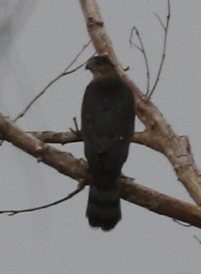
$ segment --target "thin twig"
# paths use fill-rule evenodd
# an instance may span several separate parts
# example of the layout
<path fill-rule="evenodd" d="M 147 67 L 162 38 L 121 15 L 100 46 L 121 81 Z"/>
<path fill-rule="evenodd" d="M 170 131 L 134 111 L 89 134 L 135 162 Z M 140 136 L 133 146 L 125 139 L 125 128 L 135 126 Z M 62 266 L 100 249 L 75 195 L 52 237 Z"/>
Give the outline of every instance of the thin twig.
<path fill-rule="evenodd" d="M 165 32 L 165 28 L 166 28 L 158 14 L 157 15 L 154 11 L 154 14 L 158 19 L 161 24 L 161 25 L 163 28 Z"/>
<path fill-rule="evenodd" d="M 201 245 L 201 241 L 197 236 L 193 235 L 193 236 Z"/>
<path fill-rule="evenodd" d="M 166 21 L 166 25 L 164 25 L 160 17 L 156 14 L 155 14 L 157 18 L 162 26 L 164 30 L 164 38 L 163 49 L 162 56 L 158 71 L 156 78 L 156 79 L 152 88 L 149 94 L 147 94 L 147 97 L 150 99 L 153 93 L 156 88 L 157 85 L 160 78 L 161 72 L 163 67 L 166 54 L 167 39 L 169 27 L 169 24 L 171 15 L 170 0 L 167 0 L 168 8 L 168 13 Z"/>
<path fill-rule="evenodd" d="M 144 45 L 139 32 L 137 28 L 134 26 L 133 26 L 131 31 L 130 40 L 129 38 L 130 46 L 134 45 L 132 46 L 134 46 L 139 50 L 140 50 L 143 55 L 145 61 L 147 76 L 147 82 L 146 95 L 149 94 L 150 84 L 150 73 L 148 61 L 147 55 L 145 50 Z M 141 48 L 132 42 L 132 38 L 133 34 L 134 30 L 136 34 L 140 43 Z"/>
<path fill-rule="evenodd" d="M 173 221 L 180 225 L 184 227 L 191 227 L 191 224 L 185 224 L 178 220 L 174 219 L 173 220 Z"/>
<path fill-rule="evenodd" d="M 85 184 L 84 183 L 80 183 L 77 189 L 69 194 L 65 197 L 56 201 L 42 206 L 31 208 L 24 209 L 20 210 L 2 210 L 1 209 L 0 214 L 9 213 L 8 215 L 11 216 L 21 213 L 31 212 L 36 211 L 47 208 L 54 206 L 67 200 L 68 200 L 80 192 L 85 186 Z"/>
<path fill-rule="evenodd" d="M 41 92 L 39 92 L 37 96 L 33 98 L 30 102 L 21 113 L 19 113 L 17 117 L 11 121 L 15 122 L 20 118 L 22 118 L 30 108 L 35 102 L 35 101 L 43 95 L 49 87 L 62 77 L 66 75 L 74 72 L 84 65 L 86 63 L 84 63 L 80 65 L 74 69 L 70 71 L 68 71 L 69 69 L 76 61 L 83 52 L 89 45 L 92 42 L 90 41 L 85 45 L 84 45 L 80 52 L 79 52 L 68 66 L 69 67 L 66 67 L 64 71 L 55 78 L 49 83 L 48 84 Z"/>
<path fill-rule="evenodd" d="M 73 118 L 73 119 L 75 127 L 75 130 L 71 128 L 69 128 L 72 133 L 76 135 L 78 140 L 82 139 L 81 129 L 80 131 L 78 126 L 76 117 Z"/>
<path fill-rule="evenodd" d="M 72 73 L 76 71 L 82 67 L 87 63 L 85 62 L 83 63 L 75 68 L 76 69 L 73 69 L 69 71 L 63 72 L 62 76 L 64 76 Z"/>
<path fill-rule="evenodd" d="M 73 119 L 75 126 L 76 132 L 79 132 L 79 127 L 78 126 L 76 117 L 73 118 Z"/>

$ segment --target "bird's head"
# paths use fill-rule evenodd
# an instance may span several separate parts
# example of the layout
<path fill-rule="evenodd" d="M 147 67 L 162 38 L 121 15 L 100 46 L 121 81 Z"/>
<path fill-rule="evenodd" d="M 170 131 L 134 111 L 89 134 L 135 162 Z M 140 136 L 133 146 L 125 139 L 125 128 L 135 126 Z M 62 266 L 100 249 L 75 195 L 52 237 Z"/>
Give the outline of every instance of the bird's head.
<path fill-rule="evenodd" d="M 85 68 L 90 70 L 94 76 L 102 76 L 110 74 L 112 74 L 116 73 L 115 67 L 113 63 L 112 63 L 108 57 L 109 56 L 96 56 L 94 57 L 93 57 L 88 60 Z"/>

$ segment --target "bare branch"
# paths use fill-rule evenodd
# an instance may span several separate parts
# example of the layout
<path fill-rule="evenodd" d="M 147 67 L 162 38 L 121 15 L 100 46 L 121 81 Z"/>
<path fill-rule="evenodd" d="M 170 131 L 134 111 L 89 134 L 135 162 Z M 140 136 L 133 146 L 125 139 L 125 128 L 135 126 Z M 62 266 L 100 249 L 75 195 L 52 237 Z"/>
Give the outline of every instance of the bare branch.
<path fill-rule="evenodd" d="M 60 172 L 78 181 L 78 182 L 82 182 L 86 175 L 86 171 L 87 163 L 82 159 L 75 159 L 72 154 L 65 152 L 59 150 L 48 145 L 32 136 L 32 135 L 25 132 L 19 128 L 13 123 L 0 113 L 0 131 L 4 138 L 6 140 L 10 142 L 15 146 L 19 148 L 36 158 L 38 162 L 42 162 L 54 168 Z"/>
<path fill-rule="evenodd" d="M 70 127 L 71 132 L 73 132 L 76 136 L 77 134 L 77 139 L 82 139 L 82 135 L 81 130 L 79 130 L 76 117 L 73 118 L 73 119 L 75 126 L 75 130 L 71 128 Z"/>
<path fill-rule="evenodd" d="M 137 102 L 137 114 L 139 118 L 145 125 L 146 129 L 142 136 L 148 146 L 156 148 L 166 156 L 172 164 L 178 176 L 179 180 L 183 183 L 190 194 L 198 204 L 201 204 L 200 174 L 194 162 L 190 149 L 188 138 L 183 136 L 179 137 L 175 133 L 159 111 L 150 101 L 144 99 L 143 95 L 140 91 L 129 79 L 125 74 L 125 72 L 119 63 L 113 50 L 111 43 L 107 34 L 95 0 L 80 0 L 87 24 L 88 30 L 93 41 L 96 49 L 99 54 L 103 54 L 107 53 L 117 66 L 119 73 L 132 88 Z M 17 127 L 4 116 L 0 113 L 0 131 L 4 138 L 16 146 L 43 162 L 56 169 L 62 173 L 81 182 L 86 179 L 86 170 L 87 166 L 86 162 L 74 158 L 71 154 L 59 151 L 38 140 L 29 134 L 25 133 Z M 188 223 L 197 227 L 201 228 L 201 208 L 181 201 L 142 186 L 135 184 L 132 179 L 125 178 L 121 179 L 121 196 L 126 200 L 144 207 L 154 212 Z M 149 135 L 149 140 L 145 137 Z"/>
<path fill-rule="evenodd" d="M 112 44 L 108 36 L 96 1 L 94 0 L 80 0 L 80 2 L 85 18 L 87 29 L 96 50 L 99 55 L 108 54 L 110 58 L 116 66 L 117 69 L 120 75 L 128 84 L 133 90 L 137 106 L 137 115 L 138 117 L 149 131 L 149 140 L 146 140 L 148 146 L 158 148 L 169 160 L 173 167 L 178 177 L 178 180 L 181 181 L 191 196 L 198 205 L 201 205 L 201 174 L 194 161 L 190 148 L 190 144 L 188 138 L 184 136 L 180 137 L 176 134 L 155 105 L 149 100 L 145 100 L 143 94 L 131 80 L 129 79 L 118 60 L 112 47 Z M 170 1 L 168 1 L 168 18 L 170 18 Z"/>
<path fill-rule="evenodd" d="M 1 114 L 0 115 L 0 131 L 4 138 L 16 146 L 33 156 L 40 161 L 56 169 L 63 174 L 68 176 L 76 180 L 82 184 L 87 184 L 87 163 L 82 160 L 74 158 L 71 154 L 57 150 L 38 140 L 29 134 L 25 133 L 14 124 Z M 125 178 L 119 178 L 121 189 L 121 197 L 128 201 L 139 205 L 159 214 L 165 215 L 172 218 L 185 222 L 197 227 L 201 228 L 201 208 L 181 201 L 147 188 L 134 183 L 133 179 L 123 177 Z M 16 214 L 16 210 L 12 210 L 12 213 Z M 79 192 L 78 190 L 72 193 L 75 194 Z"/>
<path fill-rule="evenodd" d="M 161 19 L 160 18 L 157 14 L 155 14 L 162 26 L 164 30 L 164 37 L 163 48 L 161 61 L 159 67 L 158 73 L 157 74 L 156 79 L 152 88 L 149 94 L 147 94 L 148 98 L 150 99 L 157 85 L 160 78 L 160 77 L 164 63 L 165 58 L 166 54 L 167 39 L 168 35 L 169 25 L 171 15 L 170 0 L 167 0 L 168 8 L 168 13 L 166 21 L 166 25 L 163 24 Z"/>
<path fill-rule="evenodd" d="M 41 141 L 45 142 L 46 143 L 51 143 L 60 144 L 65 145 L 63 144 L 78 142 L 82 141 L 81 134 L 81 132 L 74 131 L 64 132 L 47 131 L 37 132 L 31 132 L 29 131 L 26 133 L 30 134 Z M 0 134 L 0 138 L 1 140 L 5 140 L 5 139 L 1 133 Z"/>
<path fill-rule="evenodd" d="M 199 243 L 200 245 L 201 243 L 201 241 L 197 236 L 193 235 L 193 236 Z"/>
<path fill-rule="evenodd" d="M 174 220 L 178 220 L 199 228 L 201 228 L 201 207 L 193 205 L 171 197 L 167 195 L 152 190 L 136 183 L 134 183 L 134 180 L 130 178 L 121 178 L 120 181 L 121 197 L 126 200 L 133 203 L 143 207 L 149 210 L 158 214 L 168 216 Z"/>
<path fill-rule="evenodd" d="M 63 144 L 78 142 L 82 141 L 81 132 L 74 131 L 66 132 L 60 132 L 48 131 L 45 131 L 41 132 L 28 132 L 28 133 L 33 135 L 36 138 L 46 143 L 55 143 L 65 145 Z"/>
<path fill-rule="evenodd" d="M 139 143 L 147 146 L 164 154 L 168 158 L 174 169 L 179 179 L 183 184 L 191 196 L 198 205 L 201 205 L 201 173 L 197 167 L 194 161 L 189 140 L 187 136 L 179 136 L 174 132 L 170 126 L 165 120 L 159 111 L 150 101 L 144 100 L 143 101 L 142 97 L 137 109 L 138 113 L 138 116 L 146 126 L 146 130 L 141 133 L 136 133 L 134 140 Z"/>
<path fill-rule="evenodd" d="M 136 26 L 132 27 L 130 38 L 129 41 L 131 46 L 132 45 L 134 46 L 139 50 L 140 50 L 143 55 L 145 61 L 147 77 L 147 82 L 146 95 L 150 94 L 149 93 L 150 85 L 150 73 L 148 61 L 147 55 L 145 50 L 144 45 L 139 32 L 137 28 L 135 27 Z M 134 29 L 140 43 L 140 47 L 133 43 L 132 40 Z"/>
<path fill-rule="evenodd" d="M 51 207 L 68 200 L 70 199 L 81 191 L 85 186 L 85 184 L 84 183 L 80 183 L 75 191 L 72 192 L 65 197 L 56 201 L 45 205 L 32 208 L 30 208 L 19 210 L 0 210 L 0 214 L 10 213 L 7 215 L 12 216 L 20 213 L 24 213 L 36 211 L 43 209 L 45 209 Z"/>
<path fill-rule="evenodd" d="M 129 40 L 130 46 L 134 46 L 139 50 L 140 50 L 143 55 L 145 62 L 147 74 L 147 84 L 146 95 L 148 99 L 150 99 L 159 81 L 162 70 L 164 63 L 166 51 L 167 41 L 168 32 L 169 28 L 170 14 L 170 0 L 166 0 L 168 1 L 168 13 L 166 23 L 166 25 L 164 25 L 160 17 L 160 16 L 155 13 L 154 13 L 157 18 L 159 21 L 164 31 L 164 39 L 162 55 L 161 60 L 156 78 L 156 79 L 150 92 L 150 72 L 149 68 L 147 55 L 141 38 L 139 32 L 136 27 L 133 27 L 131 31 L 130 39 Z M 137 36 L 140 43 L 140 47 L 135 44 L 132 42 L 132 38 L 134 30 L 135 30 Z"/>
<path fill-rule="evenodd" d="M 21 113 L 19 113 L 17 117 L 11 121 L 15 122 L 20 118 L 22 118 L 35 102 L 45 93 L 47 89 L 51 86 L 57 81 L 64 76 L 70 74 L 74 72 L 83 66 L 86 63 L 84 63 L 80 65 L 74 69 L 70 71 L 68 71 L 72 65 L 76 62 L 79 57 L 83 52 L 89 45 L 92 42 L 90 41 L 85 45 L 84 45 L 80 52 L 79 52 L 68 66 L 68 67 L 65 68 L 65 70 L 50 82 L 48 84 L 42 91 L 38 93 L 38 95 L 34 97 Z"/>
<path fill-rule="evenodd" d="M 153 14 L 156 16 L 164 30 L 164 32 L 166 28 L 161 19 L 159 15 L 155 13 Z"/>
<path fill-rule="evenodd" d="M 179 136 L 175 133 L 159 111 L 153 104 L 152 102 L 144 99 L 143 95 L 130 79 L 125 74 L 125 72 L 117 60 L 103 24 L 100 24 L 102 19 L 99 12 L 96 2 L 91 0 L 83 1 L 80 0 L 86 19 L 88 29 L 95 46 L 98 53 L 105 53 L 108 48 L 108 54 L 111 54 L 110 58 L 115 60 L 119 73 L 132 88 L 136 99 L 137 107 L 137 113 L 138 117 L 144 124 L 146 128 L 146 132 L 136 135 L 135 140 L 163 153 L 169 160 L 177 174 L 178 178 L 183 184 L 191 196 L 198 205 L 201 205 L 201 174 L 194 161 L 190 146 L 189 139 L 185 136 Z M 72 134 L 71 137 L 75 138 Z"/>
<path fill-rule="evenodd" d="M 175 219 L 173 219 L 173 221 L 180 225 L 184 227 L 191 227 L 191 225 L 190 224 L 182 223 L 182 222 Z"/>

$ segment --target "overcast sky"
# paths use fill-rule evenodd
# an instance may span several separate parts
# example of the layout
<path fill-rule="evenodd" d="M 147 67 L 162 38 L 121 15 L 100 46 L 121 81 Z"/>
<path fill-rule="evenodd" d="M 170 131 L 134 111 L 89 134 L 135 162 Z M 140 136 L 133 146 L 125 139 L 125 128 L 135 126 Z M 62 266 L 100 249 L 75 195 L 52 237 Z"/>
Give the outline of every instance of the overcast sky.
<path fill-rule="evenodd" d="M 193 235 L 201 239 L 200 229 L 182 227 L 167 217 L 163 217 L 122 200 L 122 221 L 109 233 L 91 229 L 85 217 L 88 187 L 71 200 L 46 210 L 9 217 L 5 215 L 0 216 L 0 274 L 64 274 L 68 273 L 75 274 L 84 273 L 109 274 L 162 274 L 201 274 L 201 246 Z M 0 105 L 2 113 L 13 118 L 26 106 L 31 99 L 66 67 L 89 40 L 79 2 L 74 0 L 0 0 L 0 66 L 1 96 Z M 160 81 L 152 99 L 178 135 L 188 135 L 197 165 L 201 168 L 201 128 L 200 124 L 201 110 L 201 74 L 201 27 L 200 20 L 201 4 L 200 0 L 172 0 L 171 7 L 172 14 L 167 46 L 167 54 Z M 115 1 L 99 0 L 102 16 L 118 57 L 125 67 L 130 66 L 128 73 L 131 78 L 143 92 L 146 88 L 146 73 L 144 61 L 139 51 L 130 47 L 128 41 L 132 26 L 137 26 L 144 41 L 151 68 L 151 83 L 153 84 L 161 56 L 164 33 L 153 12 L 158 13 L 164 21 L 167 14 L 167 0 L 122 0 Z M 0 165 L 1 182 L 0 209 L 17 209 L 38 206 L 61 198 L 76 188 L 77 183 L 42 163 L 38 164 L 35 159 L 5 142 L 1 148 Z M 90 73 L 82 69 L 56 82 L 17 124 L 25 130 L 46 130 L 65 131 L 74 126 L 72 118 L 76 116 L 80 124 L 80 110 L 83 93 L 91 77 Z M 136 144 L 132 144 L 128 160 L 123 169 L 124 173 L 135 178 L 138 183 L 183 200 L 193 202 L 176 177 L 172 167 L 164 156 L 152 150 Z M 55 147 L 70 152 L 78 158 L 83 157 L 83 143 Z M 78 60 L 74 67 L 87 60 L 94 52 L 92 44 Z M 137 131 L 144 127 L 137 123 Z"/>

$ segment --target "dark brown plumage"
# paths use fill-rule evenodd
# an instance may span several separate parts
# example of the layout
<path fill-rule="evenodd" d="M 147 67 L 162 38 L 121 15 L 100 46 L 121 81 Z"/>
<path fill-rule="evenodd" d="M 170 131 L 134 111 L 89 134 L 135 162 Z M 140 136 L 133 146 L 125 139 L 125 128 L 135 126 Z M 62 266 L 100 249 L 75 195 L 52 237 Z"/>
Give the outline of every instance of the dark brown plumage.
<path fill-rule="evenodd" d="M 130 143 L 134 130 L 135 105 L 132 91 L 129 87 L 116 72 L 115 67 L 108 58 L 107 56 L 92 57 L 87 64 L 85 68 L 90 70 L 94 77 L 87 87 L 83 99 L 81 115 L 81 128 L 84 144 L 85 155 L 88 161 L 91 178 L 86 216 L 88 217 L 89 223 L 92 227 L 100 227 L 104 230 L 109 230 L 115 227 L 115 226 L 121 218 L 120 197 L 118 183 L 118 179 L 123 165 L 127 158 Z"/>

